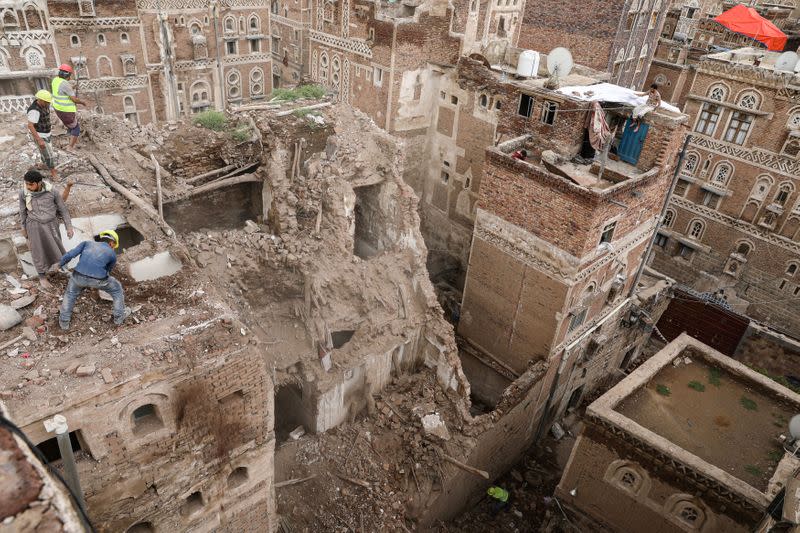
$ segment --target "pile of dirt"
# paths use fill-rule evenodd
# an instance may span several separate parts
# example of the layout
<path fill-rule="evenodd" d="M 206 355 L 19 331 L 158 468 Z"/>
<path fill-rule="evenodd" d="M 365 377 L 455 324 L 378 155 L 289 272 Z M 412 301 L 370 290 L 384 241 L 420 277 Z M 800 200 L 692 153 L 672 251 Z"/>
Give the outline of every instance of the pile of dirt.
<path fill-rule="evenodd" d="M 304 436 L 300 441 L 287 443 L 276 451 L 276 466 L 282 470 L 276 473 L 278 507 L 284 526 L 291 531 L 409 531 L 415 529 L 415 521 L 423 511 L 429 495 L 441 491 L 446 468 L 454 468 L 442 459 L 443 455 L 457 456 L 463 444 L 458 436 L 460 420 L 452 401 L 441 389 L 432 370 L 425 369 L 418 373 L 397 378 L 384 392 L 371 403 L 368 411 L 352 422 L 322 434 Z M 435 415 L 442 420 L 450 435 L 446 440 L 423 429 L 422 418 L 427 415 Z M 314 478 L 282 487 L 282 482 L 304 479 L 310 476 Z"/>

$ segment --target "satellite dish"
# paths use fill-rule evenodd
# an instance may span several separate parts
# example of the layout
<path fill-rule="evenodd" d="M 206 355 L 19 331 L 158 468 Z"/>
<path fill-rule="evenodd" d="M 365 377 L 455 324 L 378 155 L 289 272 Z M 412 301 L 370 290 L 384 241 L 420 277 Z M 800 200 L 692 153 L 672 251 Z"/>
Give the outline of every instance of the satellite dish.
<path fill-rule="evenodd" d="M 777 59 L 774 66 L 774 70 L 777 71 L 792 72 L 798 64 L 798 54 L 793 51 L 788 51 L 781 54 Z"/>
<path fill-rule="evenodd" d="M 793 416 L 789 423 L 789 431 L 792 437 L 796 441 L 800 441 L 800 414 Z"/>
<path fill-rule="evenodd" d="M 547 57 L 547 69 L 550 75 L 554 77 L 566 77 L 571 71 L 574 65 L 572 55 L 568 49 L 561 47 L 557 47 L 550 52 Z"/>

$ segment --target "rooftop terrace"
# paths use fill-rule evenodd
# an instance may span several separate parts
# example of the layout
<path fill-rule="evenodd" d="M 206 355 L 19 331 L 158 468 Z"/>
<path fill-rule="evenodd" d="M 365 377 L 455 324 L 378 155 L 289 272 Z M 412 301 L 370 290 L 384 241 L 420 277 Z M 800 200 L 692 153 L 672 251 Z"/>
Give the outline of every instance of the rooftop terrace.
<path fill-rule="evenodd" d="M 588 408 L 587 414 L 596 421 L 614 426 L 687 467 L 697 475 L 710 479 L 755 504 L 765 506 L 782 483 L 785 472 L 800 467 L 800 460 L 784 453 L 779 436 L 787 434 L 789 418 L 800 412 L 800 396 L 683 333 Z"/>

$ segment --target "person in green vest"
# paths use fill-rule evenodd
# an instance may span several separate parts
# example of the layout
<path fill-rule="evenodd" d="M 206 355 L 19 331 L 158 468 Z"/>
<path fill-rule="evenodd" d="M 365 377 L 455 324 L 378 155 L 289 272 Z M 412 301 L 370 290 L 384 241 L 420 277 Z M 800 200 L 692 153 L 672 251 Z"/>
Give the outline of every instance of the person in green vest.
<path fill-rule="evenodd" d="M 491 500 L 491 512 L 493 516 L 497 514 L 508 506 L 510 502 L 510 493 L 506 490 L 497 486 L 492 486 L 487 489 L 487 493 Z"/>
<path fill-rule="evenodd" d="M 50 108 L 52 101 L 52 97 L 51 93 L 45 90 L 40 90 L 36 93 L 33 101 L 27 110 L 27 125 L 32 138 L 39 148 L 42 164 L 49 169 L 51 179 L 55 181 L 57 178 L 56 165 L 56 156 L 51 144 L 51 127 Z"/>
<path fill-rule="evenodd" d="M 53 98 L 52 106 L 58 117 L 67 129 L 71 137 L 69 147 L 71 149 L 75 148 L 80 131 L 77 113 L 77 105 L 81 105 L 85 106 L 86 102 L 78 98 L 75 90 L 69 82 L 73 70 L 71 66 L 66 64 L 59 65 L 59 73 L 52 81 L 51 86 L 51 90 Z"/>

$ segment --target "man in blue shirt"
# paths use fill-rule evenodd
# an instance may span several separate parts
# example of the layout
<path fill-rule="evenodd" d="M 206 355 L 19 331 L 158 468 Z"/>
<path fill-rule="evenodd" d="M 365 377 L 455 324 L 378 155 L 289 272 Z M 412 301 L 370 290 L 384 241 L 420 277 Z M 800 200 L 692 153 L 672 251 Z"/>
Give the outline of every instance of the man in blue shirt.
<path fill-rule="evenodd" d="M 115 324 L 121 325 L 130 312 L 125 309 L 123 289 L 119 281 L 109 274 L 116 264 L 116 254 L 114 250 L 118 247 L 118 237 L 115 231 L 109 230 L 99 233 L 100 242 L 90 241 L 84 241 L 64 255 L 59 262 L 62 268 L 76 257 L 80 256 L 79 261 L 72 274 L 67 286 L 60 311 L 59 324 L 64 331 L 69 328 L 72 312 L 77 299 L 85 288 L 99 289 L 107 292 L 113 298 L 113 317 Z"/>

